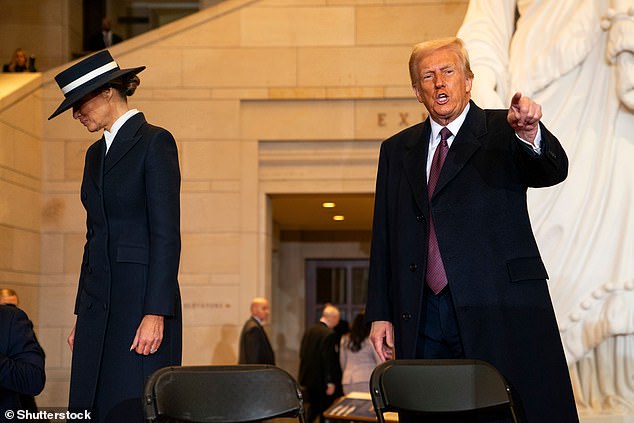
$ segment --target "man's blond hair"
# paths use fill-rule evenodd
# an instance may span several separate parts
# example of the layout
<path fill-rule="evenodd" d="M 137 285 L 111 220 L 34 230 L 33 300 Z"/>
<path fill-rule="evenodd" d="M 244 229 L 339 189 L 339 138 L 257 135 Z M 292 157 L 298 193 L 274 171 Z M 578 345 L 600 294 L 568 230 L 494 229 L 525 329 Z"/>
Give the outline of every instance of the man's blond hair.
<path fill-rule="evenodd" d="M 417 84 L 420 76 L 418 66 L 422 58 L 437 50 L 446 49 L 454 52 L 457 56 L 463 68 L 463 72 L 467 78 L 473 79 L 474 75 L 470 67 L 469 57 L 463 41 L 460 38 L 454 37 L 443 38 L 425 41 L 415 45 L 411 54 L 409 62 L 409 69 L 411 81 L 413 86 Z"/>

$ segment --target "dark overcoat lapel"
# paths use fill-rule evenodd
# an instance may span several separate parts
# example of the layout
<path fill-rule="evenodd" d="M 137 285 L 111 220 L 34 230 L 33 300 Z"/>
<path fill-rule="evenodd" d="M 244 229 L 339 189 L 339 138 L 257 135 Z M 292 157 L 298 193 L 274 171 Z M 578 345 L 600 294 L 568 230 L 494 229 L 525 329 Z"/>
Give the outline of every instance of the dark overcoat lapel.
<path fill-rule="evenodd" d="M 453 180 L 460 171 L 468 162 L 471 157 L 481 146 L 479 138 L 486 134 L 484 111 L 478 108 L 472 107 L 461 129 L 454 139 L 442 169 L 434 192 L 434 196 Z M 431 134 L 431 125 L 428 118 L 422 125 L 417 126 L 410 136 L 404 141 L 406 152 L 403 159 L 403 168 L 420 212 L 428 219 L 429 207 L 428 197 L 423 194 L 427 192 L 426 163 L 428 159 L 429 141 Z"/>
<path fill-rule="evenodd" d="M 431 128 L 427 120 L 424 125 L 418 125 L 410 136 L 405 141 L 405 152 L 403 160 L 403 169 L 412 191 L 413 197 L 420 212 L 424 214 L 426 219 L 428 216 L 428 197 L 423 194 L 427 192 L 427 185 L 426 170 L 425 166 L 421 166 L 421 163 L 426 163 L 429 145 L 428 139 L 429 139 Z"/>
<path fill-rule="evenodd" d="M 91 149 L 92 150 L 88 156 L 86 162 L 86 166 L 92 180 L 98 190 L 101 190 L 103 185 L 103 176 L 105 149 L 105 140 L 103 136 L 100 140 L 95 143 Z"/>
<path fill-rule="evenodd" d="M 478 108 L 471 107 L 463 125 L 454 139 L 447 155 L 434 191 L 434 197 L 447 186 L 453 180 L 469 161 L 473 155 L 481 146 L 481 142 L 480 138 L 486 134 L 485 118 L 484 111 Z M 431 127 L 427 119 L 427 126 Z"/>
<path fill-rule="evenodd" d="M 145 121 L 143 114 L 139 113 L 131 117 L 125 125 L 121 127 L 114 140 L 105 158 L 104 169 L 104 174 L 107 174 L 136 144 L 141 139 L 141 135 L 138 130 Z"/>

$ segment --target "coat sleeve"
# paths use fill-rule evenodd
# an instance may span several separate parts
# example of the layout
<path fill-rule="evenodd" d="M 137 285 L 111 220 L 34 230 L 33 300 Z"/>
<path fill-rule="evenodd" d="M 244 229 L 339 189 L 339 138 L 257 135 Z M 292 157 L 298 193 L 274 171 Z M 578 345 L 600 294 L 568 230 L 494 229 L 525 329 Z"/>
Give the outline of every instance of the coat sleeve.
<path fill-rule="evenodd" d="M 389 161 L 387 144 L 385 141 L 381 146 L 377 175 L 374 207 L 368 288 L 368 296 L 366 308 L 366 321 L 371 322 L 380 320 L 391 321 L 392 317 L 391 308 L 391 301 L 388 289 L 391 277 L 390 266 L 388 214 L 388 175 Z"/>
<path fill-rule="evenodd" d="M 176 143 L 172 135 L 165 130 L 161 130 L 150 143 L 145 169 L 146 189 L 150 238 L 150 258 L 148 272 L 148 280 L 145 297 L 144 314 L 153 314 L 170 316 L 175 314 L 176 299 L 179 295 L 177 278 L 180 258 L 181 241 L 180 236 L 180 173 Z"/>
<path fill-rule="evenodd" d="M 326 384 L 330 383 L 335 384 L 339 382 L 336 377 L 337 373 L 336 370 L 338 363 L 339 357 L 336 350 L 336 335 L 334 332 L 327 335 L 323 340 L 320 352 L 323 365 L 324 375 L 324 380 Z"/>
<path fill-rule="evenodd" d="M 541 147 L 542 151 L 540 155 L 536 155 L 523 146 L 520 140 L 514 139 L 516 159 L 523 181 L 526 186 L 535 188 L 553 186 L 565 180 L 568 172 L 568 158 L 562 146 L 557 138 L 540 122 L 540 127 L 542 136 Z"/>
<path fill-rule="evenodd" d="M 261 363 L 261 344 L 262 344 L 260 331 L 258 327 L 253 326 L 248 329 L 244 335 L 244 342 L 245 364 L 257 364 Z"/>
<path fill-rule="evenodd" d="M 0 335 L 4 338 L 2 343 L 6 342 L 7 347 L 6 351 L 0 351 L 0 388 L 26 395 L 38 395 L 42 390 L 45 383 L 44 354 L 34 334 L 31 322 L 23 311 L 16 309 L 11 313 L 2 313 L 0 318 L 8 320 L 0 326 L 9 330 L 3 329 Z"/>

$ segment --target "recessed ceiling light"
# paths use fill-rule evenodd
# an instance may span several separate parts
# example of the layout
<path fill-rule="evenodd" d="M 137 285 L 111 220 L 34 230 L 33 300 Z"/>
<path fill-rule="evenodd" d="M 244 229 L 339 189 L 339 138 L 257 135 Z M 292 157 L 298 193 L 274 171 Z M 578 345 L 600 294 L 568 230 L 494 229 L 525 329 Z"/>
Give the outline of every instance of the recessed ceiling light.
<path fill-rule="evenodd" d="M 334 208 L 336 204 L 333 202 L 323 202 L 322 205 L 323 208 Z"/>
<path fill-rule="evenodd" d="M 345 217 L 342 215 L 336 215 L 331 218 L 336 221 L 341 221 L 345 220 Z"/>

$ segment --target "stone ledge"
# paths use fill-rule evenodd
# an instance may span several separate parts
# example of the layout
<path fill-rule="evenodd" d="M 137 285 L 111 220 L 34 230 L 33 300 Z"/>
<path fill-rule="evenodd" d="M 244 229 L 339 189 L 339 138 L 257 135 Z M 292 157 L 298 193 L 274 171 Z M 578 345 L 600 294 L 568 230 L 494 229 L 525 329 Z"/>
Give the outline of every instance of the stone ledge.
<path fill-rule="evenodd" d="M 0 76 L 0 113 L 10 106 L 16 103 L 22 99 L 28 96 L 41 87 L 42 73 L 2 73 Z"/>

